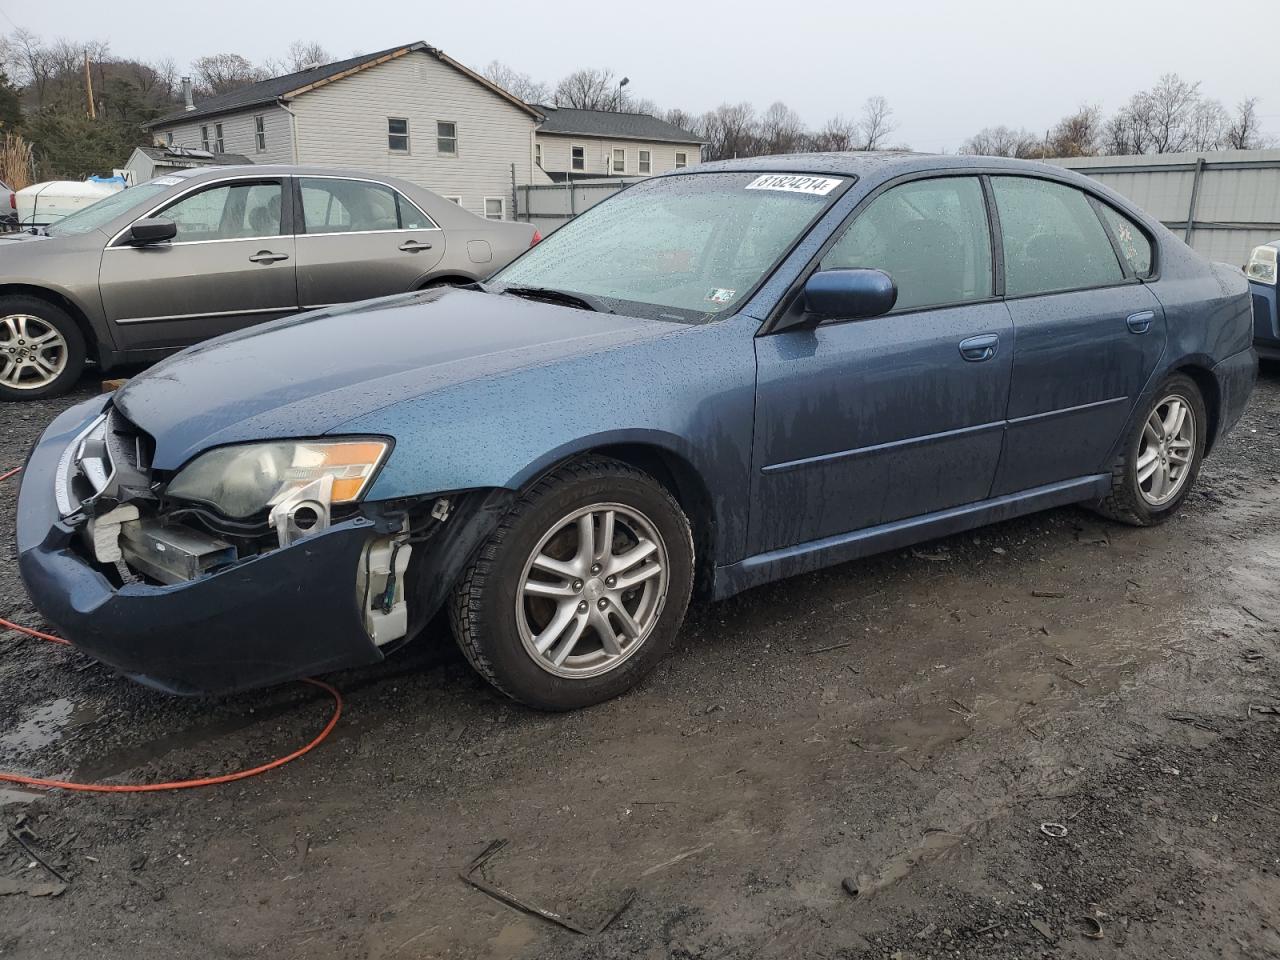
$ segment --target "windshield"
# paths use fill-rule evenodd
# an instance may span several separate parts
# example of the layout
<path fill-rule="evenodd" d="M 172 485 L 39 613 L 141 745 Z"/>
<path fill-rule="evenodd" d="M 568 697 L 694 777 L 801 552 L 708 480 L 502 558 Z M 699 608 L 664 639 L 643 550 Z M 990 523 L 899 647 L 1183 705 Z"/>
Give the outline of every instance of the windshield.
<path fill-rule="evenodd" d="M 528 287 L 583 295 L 607 302 L 621 312 L 666 319 L 697 320 L 737 309 L 851 179 L 843 178 L 733 172 L 691 174 L 657 178 L 637 184 L 564 225 L 491 280 L 498 289 Z"/>
<path fill-rule="evenodd" d="M 169 189 L 174 182 L 162 183 L 151 181 L 110 195 L 52 224 L 44 230 L 48 236 L 65 236 L 82 234 L 101 227 L 135 207 L 154 199 Z"/>

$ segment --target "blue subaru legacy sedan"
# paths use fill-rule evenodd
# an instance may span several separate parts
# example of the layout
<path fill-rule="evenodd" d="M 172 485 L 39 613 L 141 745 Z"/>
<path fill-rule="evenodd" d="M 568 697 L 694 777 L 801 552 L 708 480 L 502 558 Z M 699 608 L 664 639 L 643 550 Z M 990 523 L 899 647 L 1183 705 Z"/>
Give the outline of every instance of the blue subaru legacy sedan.
<path fill-rule="evenodd" d="M 1204 459 L 1239 418 L 1257 377 L 1249 289 L 1239 268 L 1209 263 L 1121 197 L 1068 170 L 1013 160 L 904 154 L 844 154 L 761 158 L 703 165 L 641 182 L 569 223 L 480 286 L 413 293 L 294 317 L 204 343 L 166 360 L 110 397 L 95 398 L 58 416 L 33 449 L 22 478 L 18 532 L 21 574 L 38 609 L 82 650 L 148 684 L 179 693 L 226 692 L 380 660 L 412 640 L 442 608 L 472 666 L 506 695 L 552 711 L 594 704 L 633 687 L 669 649 L 692 597 L 721 598 L 766 582 L 1046 508 L 1079 502 L 1130 525 L 1158 524 L 1180 508 Z"/>

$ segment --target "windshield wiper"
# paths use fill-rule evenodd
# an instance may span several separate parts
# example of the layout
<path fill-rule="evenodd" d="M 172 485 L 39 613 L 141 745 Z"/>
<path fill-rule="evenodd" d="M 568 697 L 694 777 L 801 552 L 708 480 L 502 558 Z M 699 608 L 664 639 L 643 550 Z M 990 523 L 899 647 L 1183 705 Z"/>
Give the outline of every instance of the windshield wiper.
<path fill-rule="evenodd" d="M 576 306 L 597 312 L 610 313 L 616 312 L 606 306 L 603 300 L 586 294 L 575 293 L 544 287 L 512 285 L 506 287 L 500 292 L 530 299 L 560 303 L 571 306 Z"/>

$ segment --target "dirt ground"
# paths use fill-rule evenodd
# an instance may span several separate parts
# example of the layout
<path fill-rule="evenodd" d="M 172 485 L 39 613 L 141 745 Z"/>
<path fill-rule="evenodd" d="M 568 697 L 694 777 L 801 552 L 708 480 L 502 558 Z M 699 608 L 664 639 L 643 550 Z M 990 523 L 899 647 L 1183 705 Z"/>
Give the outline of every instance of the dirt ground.
<path fill-rule="evenodd" d="M 173 794 L 106 796 L 0 794 L 2 821 L 67 881 L 59 896 L 57 879 L 9 835 L 0 850 L 1 957 L 574 958 L 1278 957 L 1280 945 L 1280 371 L 1265 369 L 1247 417 L 1209 462 L 1178 519 L 1145 531 L 1112 525 L 1080 509 L 1062 509 L 759 589 L 724 603 L 694 608 L 675 651 L 646 685 L 617 701 L 569 716 L 537 715 L 497 697 L 470 670 L 440 630 L 380 668 L 335 675 L 347 709 L 332 739 L 293 766 L 229 786 Z M 133 686 L 75 652 L 0 633 L 0 769 L 128 782 L 203 775 L 255 764 L 305 743 L 329 715 L 324 695 L 302 686 L 216 701 L 177 700 Z M 602 933 L 579 934 L 505 906 L 464 882 L 459 873 L 497 838 L 509 841 L 483 864 L 480 876 L 587 929 L 625 908 Z M 0 468 L 20 462 L 26 447 L 61 403 L 0 408 Z M 10 560 L 0 572 L 0 615 L 39 627 Z M 12 558 L 14 483 L 0 489 L 0 550 Z"/>

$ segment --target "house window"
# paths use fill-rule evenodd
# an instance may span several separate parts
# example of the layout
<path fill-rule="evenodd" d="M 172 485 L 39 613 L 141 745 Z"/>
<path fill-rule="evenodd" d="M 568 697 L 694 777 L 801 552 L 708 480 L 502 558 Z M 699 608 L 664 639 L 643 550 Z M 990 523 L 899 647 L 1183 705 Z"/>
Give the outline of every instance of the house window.
<path fill-rule="evenodd" d="M 456 122 L 437 122 L 437 146 L 439 155 L 457 156 L 457 137 Z"/>
<path fill-rule="evenodd" d="M 200 128 L 201 149 L 208 152 L 210 149 L 209 130 L 207 125 L 202 125 Z"/>
<path fill-rule="evenodd" d="M 626 153 L 625 148 L 614 148 L 612 151 L 612 172 L 617 173 L 626 173 Z"/>
<path fill-rule="evenodd" d="M 485 207 L 485 218 L 489 220 L 505 220 L 505 199 L 500 197 L 486 197 L 484 201 Z"/>
<path fill-rule="evenodd" d="M 260 115 L 254 117 L 254 125 L 256 148 L 257 152 L 262 152 L 266 150 L 265 117 Z"/>
<path fill-rule="evenodd" d="M 458 205 L 462 206 L 462 196 L 447 196 L 443 199 L 445 199 Z"/>
<path fill-rule="evenodd" d="M 571 169 L 574 171 L 585 171 L 585 148 L 582 146 L 571 146 Z"/>
<path fill-rule="evenodd" d="M 408 153 L 410 148 L 409 127 L 408 120 L 403 118 L 388 118 L 388 147 L 390 151 Z"/>
<path fill-rule="evenodd" d="M 542 145 L 539 143 L 535 143 L 535 162 L 538 167 L 542 167 Z"/>
<path fill-rule="evenodd" d="M 676 169 L 684 168 L 688 165 L 687 154 L 686 152 L 676 152 L 674 165 Z"/>
<path fill-rule="evenodd" d="M 651 151 L 647 150 L 639 150 L 638 155 L 638 173 L 647 174 L 652 172 L 652 164 Z"/>
<path fill-rule="evenodd" d="M 223 134 L 223 125 L 220 123 L 215 124 L 215 152 L 221 154 L 225 152 Z"/>
<path fill-rule="evenodd" d="M 174 143 L 174 136 L 172 131 L 168 131 L 165 135 L 165 142 L 168 147 L 172 147 Z"/>

